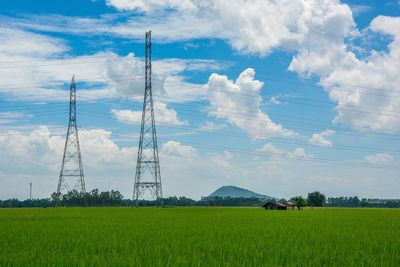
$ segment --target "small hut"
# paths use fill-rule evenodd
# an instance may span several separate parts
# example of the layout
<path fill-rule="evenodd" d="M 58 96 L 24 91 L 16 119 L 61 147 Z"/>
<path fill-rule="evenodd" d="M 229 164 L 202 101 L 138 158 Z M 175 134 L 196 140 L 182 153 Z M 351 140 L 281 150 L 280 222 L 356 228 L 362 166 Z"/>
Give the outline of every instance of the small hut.
<path fill-rule="evenodd" d="M 287 210 L 288 206 L 282 202 L 274 201 L 269 201 L 265 203 L 261 206 L 263 207 L 267 210 Z"/>
<path fill-rule="evenodd" d="M 280 202 L 287 206 L 287 209 L 295 209 L 296 205 L 296 203 L 292 201 L 283 201 L 285 202 Z"/>

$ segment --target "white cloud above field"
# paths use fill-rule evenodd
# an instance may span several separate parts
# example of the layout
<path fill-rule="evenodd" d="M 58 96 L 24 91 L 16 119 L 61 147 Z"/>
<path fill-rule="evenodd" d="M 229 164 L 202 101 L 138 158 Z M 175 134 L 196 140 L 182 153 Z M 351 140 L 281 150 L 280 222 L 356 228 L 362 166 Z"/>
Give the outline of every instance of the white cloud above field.
<path fill-rule="evenodd" d="M 5 93 L 12 99 L 31 101 L 68 101 L 68 95 L 67 90 L 72 74 L 75 74 L 78 85 L 79 101 L 88 101 L 123 97 L 142 102 L 144 83 L 144 63 L 142 58 L 138 58 L 132 53 L 125 56 L 120 56 L 115 53 L 106 51 L 88 55 L 70 56 L 71 49 L 63 39 L 43 34 L 32 33 L 28 31 L 14 28 L 4 28 L 0 29 L 0 37 L 3 41 L 0 45 L 0 78 L 3 82 L 0 86 L 0 92 Z M 163 97 L 164 102 L 183 102 L 202 99 L 207 95 L 201 85 L 188 82 L 181 72 L 190 71 L 208 71 L 221 69 L 226 63 L 213 60 L 167 58 L 153 61 L 153 92 L 155 97 Z"/>
<path fill-rule="evenodd" d="M 8 156 L 0 158 L 0 167 L 1 171 L 0 178 L 3 184 L 0 191 L 0 200 L 9 197 L 19 197 L 23 199 L 25 190 L 21 188 L 24 184 L 28 185 L 29 182 L 33 182 L 35 196 L 40 197 L 49 197 L 51 193 L 56 190 L 65 141 L 65 136 L 51 130 L 46 126 L 39 126 L 32 130 L 28 131 L 11 131 L 0 133 L 0 147 L 2 154 Z M 130 182 L 125 180 L 124 176 L 129 175 L 133 172 L 133 161 L 136 157 L 137 150 L 136 147 L 119 147 L 115 142 L 111 140 L 111 132 L 103 129 L 81 129 L 79 133 L 83 164 L 87 187 L 90 188 L 97 187 L 106 189 L 114 189 L 123 190 L 124 184 Z M 110 180 L 115 183 L 110 188 Z"/>
<path fill-rule="evenodd" d="M 305 149 L 300 147 L 297 148 L 292 151 L 289 151 L 286 149 L 279 148 L 270 143 L 267 143 L 262 147 L 256 150 L 258 152 L 262 152 L 267 153 L 272 155 L 271 159 L 276 159 L 274 160 L 283 159 L 287 158 L 285 159 L 303 160 L 307 160 L 313 158 L 314 156 L 310 154 L 306 153 Z"/>
<path fill-rule="evenodd" d="M 143 38 L 143 32 L 148 29 L 152 29 L 156 39 L 170 42 L 204 38 L 216 38 L 226 40 L 233 47 L 240 52 L 252 53 L 267 55 L 275 48 L 294 49 L 304 44 L 310 38 L 322 33 L 321 38 L 341 38 L 343 25 L 353 24 L 351 9 L 346 5 L 337 0 L 294 0 L 274 1 L 254 0 L 250 1 L 242 0 L 233 1 L 215 0 L 207 0 L 203 1 L 193 0 L 177 1 L 173 0 L 159 1 L 125 0 L 111 0 L 106 2 L 121 11 L 137 11 L 145 13 L 140 16 L 124 16 L 124 21 L 114 21 L 122 17 L 115 15 L 104 16 L 98 19 L 90 18 L 68 17 L 57 15 L 42 17 L 12 19 L 3 17 L 11 26 L 26 28 L 44 31 L 67 32 L 75 34 L 106 34 L 129 38 Z M 331 27 L 339 23 L 339 27 Z"/>
<path fill-rule="evenodd" d="M 305 148 L 296 148 L 293 152 L 289 153 L 288 154 L 288 158 L 299 159 L 309 159 L 313 158 L 313 155 L 309 154 L 306 153 L 304 149 Z"/>
<path fill-rule="evenodd" d="M 168 108 L 166 104 L 161 102 L 154 102 L 154 115 L 157 123 L 165 124 L 180 125 L 184 125 L 188 123 L 187 121 L 183 121 L 179 120 L 177 116 L 177 112 L 173 109 Z M 111 111 L 115 118 L 119 121 L 126 124 L 140 124 L 142 119 L 142 110 L 135 111 L 129 110 L 120 110 L 112 109 Z"/>
<path fill-rule="evenodd" d="M 281 149 L 276 147 L 272 144 L 270 143 L 265 144 L 262 148 L 261 148 L 256 151 L 260 152 L 264 152 L 268 153 L 275 154 L 279 155 L 284 153 L 285 152 Z"/>
<path fill-rule="evenodd" d="M 111 0 L 106 3 L 122 11 L 132 10 L 145 12 L 148 28 L 152 28 L 155 32 L 159 32 L 162 38 L 169 40 L 175 40 L 199 38 L 218 38 L 226 40 L 238 51 L 266 55 L 276 48 L 281 47 L 288 49 L 300 46 L 305 41 L 314 35 L 324 33 L 320 37 L 329 39 L 336 36 L 340 38 L 343 23 L 353 23 L 351 9 L 346 5 L 336 0 L 332 1 L 322 0 L 317 1 L 305 0 L 294 0 L 274 1 L 254 0 L 250 1 L 240 0 L 236 1 L 212 0 L 200 1 L 196 0 L 176 1 Z M 141 21 L 127 21 L 126 26 L 134 24 L 140 27 Z M 120 34 L 125 32 L 124 26 L 118 28 Z M 340 27 L 330 28 L 334 24 L 340 23 Z M 153 19 L 157 17 L 163 19 Z M 190 32 L 190 28 L 195 29 Z M 107 29 L 112 31 L 117 29 Z"/>
<path fill-rule="evenodd" d="M 326 147 L 332 147 L 333 145 L 333 143 L 329 140 L 326 138 L 335 134 L 335 131 L 334 131 L 330 129 L 326 129 L 326 130 L 320 133 L 314 133 L 310 139 L 309 138 L 309 143 L 315 145 Z"/>
<path fill-rule="evenodd" d="M 199 130 L 209 132 L 216 132 L 222 130 L 228 126 L 224 124 L 218 124 L 210 121 L 206 121 L 200 125 Z"/>
<path fill-rule="evenodd" d="M 266 113 L 261 110 L 261 106 L 262 98 L 260 92 L 263 86 L 262 82 L 255 79 L 255 70 L 250 68 L 243 71 L 235 81 L 229 80 L 227 76 L 221 75 L 215 73 L 210 76 L 206 86 L 209 95 L 208 97 L 210 105 L 209 110 L 209 114 L 217 118 L 225 119 L 237 127 L 247 132 L 254 139 L 275 136 L 293 137 L 297 134 L 283 127 L 282 125 L 274 123 Z"/>
<path fill-rule="evenodd" d="M 48 197 L 56 189 L 64 145 L 65 137 L 58 134 L 53 134 L 47 126 L 39 126 L 32 130 L 22 131 L 9 131 L 0 134 L 0 149 L 7 157 L 0 157 L 0 179 L 3 185 L 0 189 L 0 199 L 11 197 L 17 197 L 22 198 L 26 197 L 21 189 L 21 185 L 33 183 L 35 197 Z M 197 198 L 211 190 L 221 183 L 230 183 L 234 177 L 230 174 L 235 173 L 239 176 L 240 170 L 230 163 L 232 156 L 229 152 L 203 155 L 194 147 L 171 140 L 160 144 L 160 155 L 162 175 L 167 180 L 163 182 L 165 195 L 183 195 Z M 102 129 L 81 129 L 79 133 L 83 164 L 87 189 L 99 188 L 101 190 L 120 190 L 127 198 L 131 197 L 137 152 L 137 147 L 123 147 L 116 144 L 112 139 L 112 132 Z"/>
<path fill-rule="evenodd" d="M 33 117 L 33 114 L 30 114 L 18 112 L 0 112 L 0 125 L 2 124 L 6 124 L 13 123 L 19 121 L 23 119 L 28 119 Z"/>
<path fill-rule="evenodd" d="M 177 141 L 168 141 L 162 145 L 161 153 L 163 153 L 167 155 L 184 157 L 189 159 L 193 159 L 199 157 L 197 149 L 193 147 L 188 145 L 184 145 Z"/>
<path fill-rule="evenodd" d="M 379 164 L 392 162 L 394 159 L 392 155 L 386 152 L 382 153 L 379 153 L 365 156 L 365 160 L 370 163 L 375 164 Z"/>
<path fill-rule="evenodd" d="M 2 171 L 10 173 L 21 171 L 31 171 L 35 169 L 38 171 L 53 171 L 58 170 L 62 157 L 65 141 L 65 137 L 52 134 L 47 126 L 41 126 L 36 129 L 26 132 L 10 131 L 0 134 L 0 144 L 1 150 L 9 157 L 4 157 L 0 163 Z M 79 134 L 82 150 L 82 156 L 85 160 L 85 165 L 97 169 L 103 170 L 106 168 L 114 168 L 128 163 L 130 158 L 135 156 L 136 148 L 126 148 L 120 149 L 111 139 L 111 132 L 101 129 L 81 129 Z M 18 168 L 14 163 L 19 162 Z M 23 167 L 27 164 L 27 168 Z"/>
<path fill-rule="evenodd" d="M 358 16 L 364 13 L 366 13 L 372 10 L 373 8 L 374 7 L 367 5 L 363 5 L 351 4 L 349 5 L 351 9 L 351 10 L 354 15 L 354 16 Z"/>
<path fill-rule="evenodd" d="M 339 166 L 323 163 L 316 164 L 310 155 L 301 148 L 285 152 L 284 157 L 275 157 L 267 158 L 260 155 L 222 151 L 218 152 L 206 151 L 180 141 L 170 140 L 159 144 L 161 171 L 165 196 L 182 195 L 198 199 L 224 185 L 235 185 L 248 188 L 254 191 L 279 197 L 288 197 L 309 192 L 317 189 L 329 195 L 357 194 L 361 196 L 376 197 L 395 197 L 400 189 L 395 179 L 397 170 L 385 170 L 369 168 L 356 168 L 344 165 Z M 2 183 L 0 190 L 0 200 L 10 197 L 27 198 L 23 185 L 28 189 L 29 182 L 33 182 L 34 197 L 47 197 L 56 189 L 65 137 L 45 125 L 31 130 L 0 133 L 0 149 L 7 157 L 0 157 L 0 179 Z M 99 188 L 101 190 L 119 189 L 127 198 L 131 197 L 137 150 L 135 146 L 118 146 L 112 139 L 115 134 L 105 129 L 81 129 L 79 132 L 87 189 Z M 389 159 L 387 155 L 375 155 L 375 159 Z M 133 138 L 129 143 L 137 144 L 137 139 Z M 272 146 L 268 147 L 263 148 L 267 152 Z"/>
<path fill-rule="evenodd" d="M 400 103 L 399 99 L 400 91 L 399 86 L 400 78 L 396 71 L 400 66 L 400 32 L 396 29 L 400 28 L 400 18 L 379 16 L 371 22 L 370 30 L 377 33 L 391 35 L 393 40 L 388 47 L 388 52 L 370 51 L 370 56 L 365 59 L 359 59 L 353 52 L 349 51 L 342 40 L 325 44 L 320 42 L 312 48 L 301 49 L 298 55 L 294 57 L 289 69 L 305 75 L 315 74 L 321 77 L 320 83 L 327 91 L 331 100 L 337 104 L 336 109 L 337 115 L 333 122 L 346 124 L 358 129 L 386 132 L 392 132 L 400 130 L 400 120 L 397 115 L 400 111 Z"/>

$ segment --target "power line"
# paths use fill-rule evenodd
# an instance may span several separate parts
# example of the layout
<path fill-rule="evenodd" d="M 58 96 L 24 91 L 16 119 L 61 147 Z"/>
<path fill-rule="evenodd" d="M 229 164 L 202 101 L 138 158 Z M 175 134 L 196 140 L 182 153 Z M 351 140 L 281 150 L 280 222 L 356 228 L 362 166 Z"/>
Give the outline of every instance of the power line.
<path fill-rule="evenodd" d="M 168 128 L 175 129 L 185 129 L 193 131 L 203 132 L 203 133 L 221 136 L 228 136 L 248 139 L 247 135 L 239 134 L 235 134 L 230 131 L 221 130 L 217 130 L 214 132 L 210 132 L 204 129 L 201 129 L 201 125 L 195 126 L 193 127 L 185 125 L 177 125 L 169 123 L 162 123 L 158 122 L 157 124 L 161 125 Z M 339 144 L 334 144 L 336 145 L 328 149 L 333 149 L 353 151 L 360 152 L 377 152 L 381 150 L 378 148 L 373 149 L 359 146 L 351 146 Z M 263 140 L 274 141 L 279 143 L 283 143 L 297 145 L 301 145 L 319 147 L 321 147 L 317 145 L 311 144 L 305 142 L 289 141 L 286 139 L 275 137 L 261 137 L 257 140 Z M 110 117 L 106 116 L 102 113 L 88 111 L 84 110 L 80 110 L 80 114 L 90 116 L 101 117 L 99 118 L 113 119 Z M 400 150 L 385 150 L 385 152 L 400 153 Z M 141 121 L 131 121 L 138 123 Z"/>
<path fill-rule="evenodd" d="M 286 158 L 292 160 L 304 160 L 308 161 L 325 163 L 329 163 L 337 165 L 359 166 L 387 169 L 400 170 L 397 166 L 385 165 L 385 166 L 360 162 L 346 162 L 338 160 L 329 159 L 315 158 L 300 159 L 290 158 Z M 212 150 L 225 151 L 231 151 L 250 154 L 261 155 L 266 155 L 268 153 L 263 152 L 242 149 L 230 147 L 206 144 L 202 144 L 191 142 L 185 142 L 186 144 L 190 144 L 198 147 L 202 147 L 207 148 Z M 272 155 L 282 156 L 282 153 L 277 153 L 267 152 Z M 169 139 L 158 138 L 165 141 L 170 141 Z M 86 114 L 87 115 L 96 117 L 96 115 L 92 115 Z"/>
<path fill-rule="evenodd" d="M 95 61 L 91 61 L 81 62 L 82 58 L 70 59 L 55 59 L 58 60 L 73 60 L 78 62 L 69 62 L 41 65 L 14 66 L 0 67 L 0 69 L 25 68 L 34 67 L 53 66 L 58 65 L 91 64 L 95 63 L 119 61 L 125 61 L 130 59 L 125 58 L 111 59 L 106 57 L 97 57 L 99 58 L 104 58 L 107 60 Z M 368 90 L 389 92 L 393 92 L 398 95 L 399 91 L 385 88 L 372 87 L 354 84 L 338 82 L 331 82 L 325 81 L 324 83 L 330 84 L 334 86 L 343 86 L 349 88 L 362 88 Z M 264 71 L 259 69 L 255 71 L 258 74 L 264 74 L 278 76 L 294 80 L 305 81 L 309 81 L 317 83 L 322 81 L 310 78 L 300 77 L 298 76 L 294 77 L 287 75 L 270 72 Z M 271 81 L 282 82 L 290 84 L 293 84 L 293 82 L 282 80 L 277 79 L 263 78 L 263 80 L 267 80 Z M 307 84 L 307 86 L 320 88 L 322 85 Z M 392 97 L 393 95 L 372 94 L 372 95 L 379 96 Z M 227 71 L 222 72 L 236 75 L 238 74 L 233 72 Z M 1 63 L 8 64 L 12 63 L 12 61 L 7 62 L 0 62 Z M 44 60 L 29 61 L 32 62 L 39 62 Z M 88 58 L 98 58 L 93 56 L 89 56 Z M 363 92 L 363 94 L 369 94 L 371 93 Z M 228 68 L 231 69 L 235 67 L 231 66 Z M 22 61 L 18 62 L 13 63 L 21 63 Z M 294 84 L 299 84 L 298 82 Z M 243 71 L 243 69 L 240 70 Z"/>
<path fill-rule="evenodd" d="M 338 160 L 327 159 L 317 158 L 293 158 L 287 157 L 284 159 L 289 159 L 306 161 L 310 161 L 328 163 L 343 165 L 355 166 L 359 166 L 385 169 L 400 170 L 400 168 L 396 166 L 387 165 L 385 166 L 381 166 L 381 165 L 353 162 L 346 162 Z M 195 145 L 193 146 L 208 148 L 208 149 L 224 151 L 233 151 L 243 153 L 253 154 L 258 155 L 262 154 L 265 155 L 265 152 L 261 152 L 249 150 L 235 148 L 223 146 L 204 144 L 192 142 L 187 142 L 185 141 L 186 144 Z M 282 154 L 269 152 L 268 154 L 276 155 L 278 156 L 282 156 Z M 163 138 L 159 138 L 165 141 L 171 141 Z"/>
<path fill-rule="evenodd" d="M 365 110 L 356 109 L 344 108 L 340 108 L 336 107 L 335 110 L 338 111 L 344 111 L 367 114 L 375 116 L 386 116 L 400 118 L 400 115 L 397 115 L 397 112 L 393 110 L 389 110 L 381 109 L 377 108 L 376 110 L 379 110 L 385 112 L 391 112 L 395 114 L 391 114 L 372 112 Z M 310 106 L 320 108 L 332 108 L 325 105 L 312 104 L 308 103 L 301 102 L 295 101 L 291 101 L 290 104 L 295 104 L 299 105 Z M 250 95 L 241 93 L 233 92 L 222 92 L 220 93 L 231 95 L 236 95 L 249 97 L 260 97 L 262 96 L 256 95 Z M 154 96 L 158 96 L 169 99 L 181 100 L 181 98 L 174 97 L 168 96 L 163 96 L 155 94 L 154 95 Z M 30 95 L 32 96 L 37 96 L 35 97 L 39 96 L 37 94 L 35 95 Z M 54 93 L 50 94 L 48 95 L 54 95 Z M 265 104 L 261 105 L 259 106 L 265 106 Z M 28 94 L 24 97 L 29 96 Z M 104 98 L 102 99 L 106 99 L 108 98 Z M 46 95 L 41 95 L 44 96 Z"/>
<path fill-rule="evenodd" d="M 396 166 L 384 166 L 373 164 L 372 164 L 345 162 L 337 160 L 327 159 L 314 158 L 312 159 L 305 159 L 308 161 L 324 162 L 342 165 L 359 166 L 361 166 L 377 168 L 392 169 L 399 170 Z M 226 151 L 227 150 L 238 152 L 242 152 L 250 154 L 265 155 L 266 155 L 266 153 L 257 151 L 247 150 L 230 147 L 223 147 L 222 150 L 221 149 L 221 146 L 205 144 L 201 144 L 190 142 L 184 142 L 195 145 L 199 147 L 203 147 L 215 150 Z M 100 116 L 92 114 L 86 114 L 84 115 L 105 118 L 105 116 Z M 282 156 L 282 154 L 278 153 L 269 153 L 268 151 L 268 154 L 276 155 L 278 156 Z M 158 123 L 161 125 L 166 126 L 172 126 L 170 125 L 166 125 Z M 224 133 L 221 135 L 225 136 L 228 134 Z M 113 131 L 113 135 L 117 134 L 115 133 L 117 132 Z M 107 117 L 107 119 L 112 119 L 109 117 Z M 392 151 L 392 153 L 394 152 L 398 153 L 396 151 Z M 166 139 L 165 139 L 165 141 L 170 141 Z M 189 129 L 191 128 L 187 127 L 185 127 Z M 211 134 L 215 134 L 217 133 L 213 133 Z M 160 138 L 158 139 L 162 139 L 164 138 Z M 272 140 L 275 141 L 277 140 Z"/>
<path fill-rule="evenodd" d="M 288 122 L 295 125 L 300 126 L 305 126 L 307 130 L 312 129 L 320 130 L 319 126 L 320 127 L 335 129 L 338 134 L 353 136 L 359 136 L 366 137 L 379 138 L 379 136 L 364 134 L 357 134 L 350 132 L 339 131 L 337 128 L 342 129 L 346 129 L 335 125 L 331 125 L 325 122 L 325 121 L 286 115 L 277 114 L 272 112 L 268 112 L 268 115 L 273 116 L 280 118 L 280 122 Z M 132 109 L 132 105 L 118 102 L 102 100 L 103 101 L 96 101 L 96 103 L 84 103 L 80 105 L 83 106 L 96 104 L 100 102 L 115 104 L 119 106 L 124 105 Z M 230 111 L 230 117 L 243 118 L 248 118 L 248 113 L 237 112 L 235 111 Z M 180 108 L 181 111 L 185 111 L 185 114 L 203 114 L 199 111 L 190 109 Z M 41 106 L 31 108 L 31 105 L 27 105 L 26 108 L 29 108 L 29 111 L 36 110 L 42 110 L 42 109 L 49 111 L 47 108 L 47 104 L 44 108 Z M 380 135 L 384 135 L 385 137 L 390 139 L 392 137 L 387 133 L 380 133 Z M 12 110 L 13 111 L 18 110 L 24 110 L 24 107 L 18 106 L 19 107 Z M 200 104 L 199 108 L 208 108 L 208 106 L 205 106 L 199 103 L 192 103 L 195 104 Z M 220 108 L 225 106 L 217 106 Z M 392 134 L 398 134 L 393 132 Z M 55 103 L 50 103 L 53 105 Z M 257 118 L 253 120 L 258 120 Z"/>

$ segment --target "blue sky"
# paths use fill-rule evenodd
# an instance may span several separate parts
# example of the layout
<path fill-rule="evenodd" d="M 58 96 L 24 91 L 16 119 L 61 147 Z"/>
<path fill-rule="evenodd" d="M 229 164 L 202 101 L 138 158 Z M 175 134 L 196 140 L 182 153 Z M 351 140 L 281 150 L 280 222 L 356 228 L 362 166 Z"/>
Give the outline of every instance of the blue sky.
<path fill-rule="evenodd" d="M 400 91 L 398 70 L 400 66 L 400 3 L 396 1 L 310 1 L 306 0 L 276 1 L 148 0 L 67 1 L 60 4 L 53 1 L 11 1 L 5 0 L 0 11 L 0 147 L 2 154 L 0 161 L 0 198 L 27 197 L 29 181 L 34 183 L 34 194 L 38 197 L 47 197 L 56 189 L 68 119 L 68 89 L 72 74 L 76 75 L 78 94 L 78 122 L 87 189 L 116 190 L 131 198 L 139 133 L 140 110 L 144 87 L 143 75 L 144 31 L 153 30 L 153 86 L 164 194 L 199 198 L 224 185 L 235 185 L 278 197 L 288 197 L 318 190 L 329 196 L 350 195 L 396 198 L 400 189 L 399 170 Z"/>

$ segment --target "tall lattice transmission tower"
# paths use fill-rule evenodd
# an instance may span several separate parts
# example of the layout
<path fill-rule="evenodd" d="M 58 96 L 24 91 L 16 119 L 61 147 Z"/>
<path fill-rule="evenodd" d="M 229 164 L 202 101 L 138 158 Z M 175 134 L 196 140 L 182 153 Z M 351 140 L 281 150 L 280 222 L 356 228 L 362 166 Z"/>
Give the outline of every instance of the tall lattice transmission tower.
<path fill-rule="evenodd" d="M 133 196 L 134 201 L 136 206 L 138 206 L 138 199 L 144 195 L 146 191 L 149 191 L 152 197 L 158 200 L 160 205 L 163 206 L 162 191 L 159 158 L 157 142 L 156 129 L 153 104 L 152 91 L 152 80 L 151 75 L 152 75 L 151 52 L 152 48 L 151 37 L 151 30 L 145 34 L 146 39 L 145 48 L 145 88 L 143 106 L 140 136 L 135 177 Z"/>
<path fill-rule="evenodd" d="M 76 90 L 75 79 L 73 75 L 71 82 L 70 89 L 69 121 L 62 162 L 58 185 L 57 189 L 57 193 L 59 196 L 65 191 L 77 190 L 81 192 L 86 192 L 85 185 L 84 176 L 80 149 L 77 125 L 76 118 Z"/>

